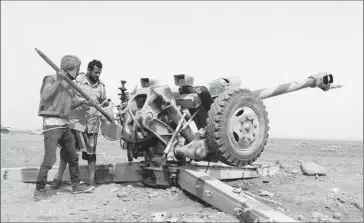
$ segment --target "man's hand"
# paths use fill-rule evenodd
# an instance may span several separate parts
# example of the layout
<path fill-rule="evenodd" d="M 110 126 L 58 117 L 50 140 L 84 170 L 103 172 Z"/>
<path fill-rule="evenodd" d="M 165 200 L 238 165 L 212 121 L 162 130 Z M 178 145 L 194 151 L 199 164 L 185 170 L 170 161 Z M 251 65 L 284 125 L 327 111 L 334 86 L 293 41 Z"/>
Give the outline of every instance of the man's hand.
<path fill-rule="evenodd" d="M 90 101 L 84 100 L 82 100 L 82 104 L 80 106 L 85 110 L 90 110 L 90 107 L 88 106 L 94 106 L 98 103 L 96 102 L 98 101 L 94 100 L 91 99 Z"/>
<path fill-rule="evenodd" d="M 110 105 L 111 99 L 107 99 L 109 100 L 104 100 L 101 104 L 100 106 L 103 107 L 108 107 Z"/>
<path fill-rule="evenodd" d="M 67 73 L 63 70 L 59 70 L 61 71 L 57 72 L 57 78 L 60 80 L 58 81 L 63 81 L 65 76 L 66 76 Z"/>
<path fill-rule="evenodd" d="M 85 104 L 83 104 L 79 106 L 85 110 L 90 110 L 90 107 Z"/>
<path fill-rule="evenodd" d="M 85 110 L 90 110 L 89 106 L 87 104 L 87 100 L 83 99 L 85 100 L 80 100 L 81 104 L 80 107 L 84 109 Z"/>
<path fill-rule="evenodd" d="M 87 100 L 86 105 L 90 106 L 94 106 L 98 104 L 99 103 L 95 100 L 92 99 L 88 101 Z"/>

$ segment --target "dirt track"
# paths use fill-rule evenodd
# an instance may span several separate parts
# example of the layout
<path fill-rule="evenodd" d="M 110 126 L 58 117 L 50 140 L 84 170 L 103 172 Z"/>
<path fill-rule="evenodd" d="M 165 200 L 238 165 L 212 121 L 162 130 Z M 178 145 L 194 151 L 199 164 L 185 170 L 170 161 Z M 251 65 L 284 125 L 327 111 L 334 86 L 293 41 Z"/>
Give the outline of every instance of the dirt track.
<path fill-rule="evenodd" d="M 363 222 L 363 142 L 338 142 L 287 140 L 272 139 L 268 144 L 258 162 L 281 163 L 282 171 L 277 175 L 264 179 L 256 179 L 227 182 L 233 186 L 238 186 L 256 195 L 259 190 L 265 190 L 274 194 L 270 199 L 283 205 L 277 205 L 270 202 L 262 201 L 266 204 L 279 210 L 292 218 L 303 221 L 324 221 Z M 1 221 L 129 221 L 143 221 L 162 220 L 195 222 L 199 221 L 216 222 L 236 221 L 234 217 L 194 200 L 179 189 L 158 190 L 149 188 L 144 188 L 137 184 L 132 185 L 122 184 L 100 185 L 93 194 L 71 195 L 69 186 L 64 187 L 57 191 L 51 191 L 49 199 L 35 203 L 32 199 L 35 185 L 1 179 Z M 36 135 L 10 135 L 1 135 L 1 167 L 39 167 L 43 156 L 43 137 Z M 118 142 L 110 142 L 100 137 L 98 151 L 98 163 L 118 162 L 126 160 L 125 151 L 120 149 Z M 327 176 L 312 177 L 302 175 L 299 166 L 300 162 L 313 161 L 327 168 Z M 333 188 L 338 188 L 339 192 L 334 195 L 329 191 Z M 81 164 L 86 164 L 82 159 Z"/>

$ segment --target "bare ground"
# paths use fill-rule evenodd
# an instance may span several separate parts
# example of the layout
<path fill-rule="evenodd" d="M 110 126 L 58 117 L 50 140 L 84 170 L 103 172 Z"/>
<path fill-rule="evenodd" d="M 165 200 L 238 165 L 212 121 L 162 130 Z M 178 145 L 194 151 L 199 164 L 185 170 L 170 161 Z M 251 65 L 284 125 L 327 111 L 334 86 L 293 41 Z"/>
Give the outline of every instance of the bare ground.
<path fill-rule="evenodd" d="M 347 142 L 270 139 L 258 162 L 279 163 L 283 167 L 277 175 L 267 178 L 233 181 L 227 183 L 233 186 L 241 187 L 251 193 L 258 194 L 258 190 L 264 190 L 275 194 L 268 199 L 281 203 L 281 205 L 266 201 L 261 201 L 295 219 L 303 221 L 324 221 L 363 222 L 363 142 Z M 95 193 L 75 195 L 70 194 L 71 186 L 66 186 L 56 191 L 49 190 L 50 197 L 46 200 L 37 202 L 33 201 L 34 185 L 1 179 L 1 221 L 103 221 L 114 221 L 119 222 L 163 220 L 197 222 L 237 222 L 233 216 L 221 212 L 212 207 L 197 201 L 180 190 L 175 188 L 165 190 L 159 189 L 145 188 L 138 184 L 111 184 L 98 186 Z M 43 157 L 43 137 L 38 135 L 15 134 L 1 135 L 1 167 L 39 167 Z M 126 161 L 125 151 L 120 149 L 118 142 L 110 142 L 100 136 L 99 141 L 97 163 L 119 162 Z M 327 176 L 304 176 L 300 169 L 300 162 L 313 161 L 325 167 L 328 172 Z M 335 195 L 330 191 L 333 187 L 340 189 Z M 87 164 L 82 159 L 79 164 Z"/>

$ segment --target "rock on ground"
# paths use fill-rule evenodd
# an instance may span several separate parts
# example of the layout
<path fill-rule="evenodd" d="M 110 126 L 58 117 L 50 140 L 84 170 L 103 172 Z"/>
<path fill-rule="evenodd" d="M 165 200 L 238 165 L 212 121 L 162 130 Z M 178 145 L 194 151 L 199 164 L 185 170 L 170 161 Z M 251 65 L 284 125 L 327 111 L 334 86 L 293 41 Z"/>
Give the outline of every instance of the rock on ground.
<path fill-rule="evenodd" d="M 305 162 L 307 163 L 302 163 L 300 166 L 302 173 L 306 175 L 326 175 L 327 173 L 327 172 L 326 168 L 316 163 L 312 162 Z"/>

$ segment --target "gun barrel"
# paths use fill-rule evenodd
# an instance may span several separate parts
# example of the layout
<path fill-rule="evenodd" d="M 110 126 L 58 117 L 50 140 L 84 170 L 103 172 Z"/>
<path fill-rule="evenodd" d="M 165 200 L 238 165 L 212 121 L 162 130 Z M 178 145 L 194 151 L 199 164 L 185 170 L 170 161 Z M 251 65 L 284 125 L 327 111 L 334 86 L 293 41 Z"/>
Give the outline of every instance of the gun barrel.
<path fill-rule="evenodd" d="M 313 86 L 315 82 L 314 79 L 310 78 L 307 80 L 305 80 L 296 82 L 292 82 L 280 85 L 276 87 L 274 87 L 266 88 L 254 91 L 254 95 L 255 93 L 260 99 L 264 99 L 291 92 L 296 91 Z"/>
<path fill-rule="evenodd" d="M 296 91 L 306 88 L 312 88 L 317 87 L 323 90 L 324 91 L 328 91 L 329 89 L 341 87 L 342 86 L 330 86 L 333 82 L 333 78 L 332 74 L 326 73 L 319 73 L 301 81 L 296 81 L 280 85 L 275 87 L 265 88 L 253 91 L 253 93 L 259 97 L 260 99 L 264 99 L 273 97 L 278 95 L 285 94 Z"/>

